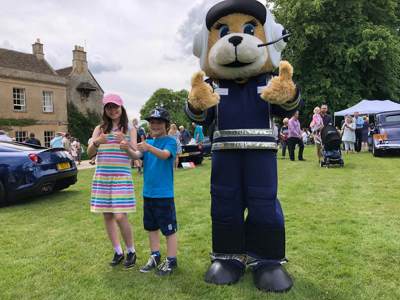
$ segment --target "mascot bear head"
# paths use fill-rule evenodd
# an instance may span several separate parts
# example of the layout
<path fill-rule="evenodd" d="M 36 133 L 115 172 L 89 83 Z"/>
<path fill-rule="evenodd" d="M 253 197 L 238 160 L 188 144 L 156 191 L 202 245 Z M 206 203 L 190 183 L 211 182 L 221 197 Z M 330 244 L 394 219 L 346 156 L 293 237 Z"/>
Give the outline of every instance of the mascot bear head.
<path fill-rule="evenodd" d="M 264 73 L 272 71 L 274 67 L 278 67 L 281 59 L 281 53 L 286 44 L 286 40 L 288 35 L 282 25 L 277 23 L 267 7 L 255 0 L 225 0 L 214 5 L 207 13 L 205 23 L 201 31 L 195 37 L 193 49 L 194 55 L 200 58 L 201 69 L 205 72 L 208 77 L 215 79 L 241 79 L 255 76 Z"/>

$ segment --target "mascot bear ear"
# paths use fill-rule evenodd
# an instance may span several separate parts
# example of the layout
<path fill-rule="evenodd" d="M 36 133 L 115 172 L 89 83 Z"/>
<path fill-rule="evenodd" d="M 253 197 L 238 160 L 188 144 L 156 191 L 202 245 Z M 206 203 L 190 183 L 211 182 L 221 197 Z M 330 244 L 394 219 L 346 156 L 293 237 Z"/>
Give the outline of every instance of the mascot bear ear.
<path fill-rule="evenodd" d="M 283 26 L 275 21 L 274 17 L 271 13 L 269 9 L 267 9 L 267 14 L 266 21 L 264 25 L 264 29 L 266 36 L 267 43 L 277 40 L 287 33 Z M 285 49 L 287 39 L 283 39 L 275 43 L 268 46 L 268 52 L 273 66 L 278 68 L 281 57 L 281 52 Z"/>
<path fill-rule="evenodd" d="M 204 69 L 206 65 L 208 50 L 208 42 L 209 32 L 205 24 L 204 24 L 201 31 L 196 34 L 194 38 L 193 49 L 193 53 L 196 57 L 200 58 L 200 63 L 201 69 L 205 70 Z"/>

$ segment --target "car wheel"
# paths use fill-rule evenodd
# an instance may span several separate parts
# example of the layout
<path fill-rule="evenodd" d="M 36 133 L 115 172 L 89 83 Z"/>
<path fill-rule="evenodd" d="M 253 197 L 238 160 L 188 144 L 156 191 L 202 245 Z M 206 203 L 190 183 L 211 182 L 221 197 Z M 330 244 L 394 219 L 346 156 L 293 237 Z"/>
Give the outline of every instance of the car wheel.
<path fill-rule="evenodd" d="M 2 206 L 6 204 L 6 191 L 4 186 L 2 182 L 0 180 L 0 206 Z"/>
<path fill-rule="evenodd" d="M 372 153 L 374 157 L 379 157 L 383 156 L 383 155 L 382 151 L 376 148 L 374 144 L 372 147 Z"/>

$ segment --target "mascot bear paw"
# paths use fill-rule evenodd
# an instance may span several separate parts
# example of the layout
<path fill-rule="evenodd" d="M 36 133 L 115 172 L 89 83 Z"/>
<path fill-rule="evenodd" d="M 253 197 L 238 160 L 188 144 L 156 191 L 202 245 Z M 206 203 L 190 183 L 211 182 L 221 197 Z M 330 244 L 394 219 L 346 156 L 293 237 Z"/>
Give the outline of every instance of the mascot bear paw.
<path fill-rule="evenodd" d="M 192 88 L 188 97 L 188 101 L 194 109 L 202 111 L 206 110 L 206 109 L 216 105 L 219 103 L 220 97 L 217 93 L 213 92 L 213 90 L 211 86 L 205 82 L 204 83 L 204 78 L 205 74 L 202 70 L 193 74 L 191 82 Z"/>
<path fill-rule="evenodd" d="M 293 72 L 293 68 L 289 62 L 285 61 L 281 61 L 279 65 L 279 76 L 276 76 L 271 79 L 261 95 L 261 98 L 273 104 L 279 104 L 277 105 L 283 104 L 291 100 L 295 97 L 296 93 L 296 86 L 292 80 Z"/>

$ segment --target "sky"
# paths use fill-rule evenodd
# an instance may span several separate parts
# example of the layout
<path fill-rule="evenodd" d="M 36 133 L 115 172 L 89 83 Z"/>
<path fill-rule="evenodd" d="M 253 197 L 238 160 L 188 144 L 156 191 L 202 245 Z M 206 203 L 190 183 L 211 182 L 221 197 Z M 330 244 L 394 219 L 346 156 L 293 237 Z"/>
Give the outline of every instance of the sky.
<path fill-rule="evenodd" d="M 38 37 L 44 45 L 45 58 L 55 70 L 72 65 L 72 51 L 75 45 L 83 46 L 87 53 L 89 68 L 106 93 L 116 93 L 122 96 L 130 118 L 137 117 L 142 106 L 158 88 L 166 88 L 176 90 L 189 89 L 191 75 L 200 69 L 198 59 L 192 55 L 192 43 L 194 35 L 201 27 L 206 11 L 219 0 L 76 0 L 63 1 L 59 0 L 2 0 L 0 15 L 0 47 L 27 53 L 32 53 L 32 45 Z"/>

